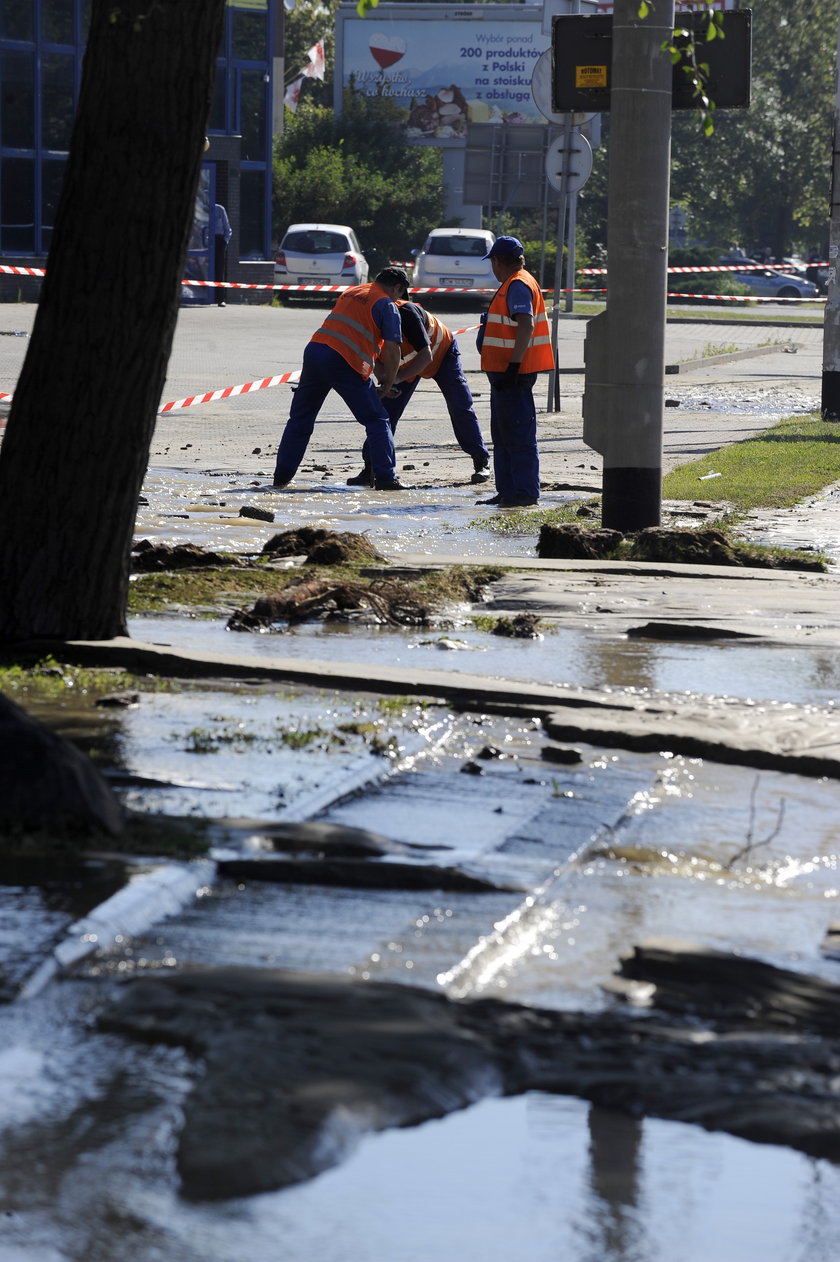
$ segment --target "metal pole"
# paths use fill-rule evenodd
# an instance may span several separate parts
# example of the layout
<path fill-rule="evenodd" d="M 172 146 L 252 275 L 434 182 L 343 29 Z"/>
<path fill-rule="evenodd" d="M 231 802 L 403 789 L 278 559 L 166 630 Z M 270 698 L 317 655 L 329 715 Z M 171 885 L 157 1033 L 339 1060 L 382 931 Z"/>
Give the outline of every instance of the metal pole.
<path fill-rule="evenodd" d="M 554 293 L 551 328 L 551 342 L 556 365 L 558 352 L 558 335 L 560 304 L 562 288 L 563 249 L 568 198 L 566 191 L 568 180 L 572 130 L 571 113 L 566 118 L 563 133 L 563 166 L 559 192 L 558 207 L 557 248 L 555 266 Z M 548 390 L 547 409 L 549 411 L 560 411 L 559 375 L 555 367 L 548 375 Z"/>
<path fill-rule="evenodd" d="M 568 211 L 566 283 L 565 308 L 566 312 L 573 312 L 574 306 L 574 286 L 576 270 L 576 228 L 577 192 L 573 192 L 568 195 Z"/>
<path fill-rule="evenodd" d="M 837 42 L 838 58 L 835 104 L 832 173 L 830 197 L 829 226 L 829 275 L 824 320 L 822 387 L 821 395 L 821 413 L 824 420 L 834 422 L 840 421 L 840 285 L 837 274 L 838 255 L 840 255 L 840 25 L 839 21 Z"/>

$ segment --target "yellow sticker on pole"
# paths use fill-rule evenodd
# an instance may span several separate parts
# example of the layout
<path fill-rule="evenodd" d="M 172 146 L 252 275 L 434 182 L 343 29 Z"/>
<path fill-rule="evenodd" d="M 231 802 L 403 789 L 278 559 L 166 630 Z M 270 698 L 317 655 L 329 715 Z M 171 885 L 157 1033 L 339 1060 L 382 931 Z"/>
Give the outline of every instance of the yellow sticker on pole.
<path fill-rule="evenodd" d="M 575 69 L 575 88 L 606 88 L 608 81 L 608 67 L 604 65 L 578 65 Z"/>

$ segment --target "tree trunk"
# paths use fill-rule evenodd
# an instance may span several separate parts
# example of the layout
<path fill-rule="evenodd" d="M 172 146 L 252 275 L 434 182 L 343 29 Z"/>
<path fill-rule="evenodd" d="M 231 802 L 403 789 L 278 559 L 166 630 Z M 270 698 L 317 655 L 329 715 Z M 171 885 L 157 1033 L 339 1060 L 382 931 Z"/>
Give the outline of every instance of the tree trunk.
<path fill-rule="evenodd" d="M 94 0 L 77 114 L 41 300 L 0 452 L 0 640 L 106 638 L 125 633 L 130 551 L 138 496 L 145 472 L 177 316 L 180 289 L 224 15 L 224 0 Z"/>

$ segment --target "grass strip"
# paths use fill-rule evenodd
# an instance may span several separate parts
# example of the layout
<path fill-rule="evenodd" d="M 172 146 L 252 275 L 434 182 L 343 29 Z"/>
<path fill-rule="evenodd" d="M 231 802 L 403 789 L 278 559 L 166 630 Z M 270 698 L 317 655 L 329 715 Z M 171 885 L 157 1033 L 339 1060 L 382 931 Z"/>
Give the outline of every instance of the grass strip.
<path fill-rule="evenodd" d="M 840 479 L 840 426 L 821 420 L 817 413 L 784 419 L 765 431 L 719 449 L 669 472 L 663 479 L 662 495 L 665 499 L 692 501 L 701 498 L 731 503 L 737 513 L 760 508 L 788 508 Z"/>

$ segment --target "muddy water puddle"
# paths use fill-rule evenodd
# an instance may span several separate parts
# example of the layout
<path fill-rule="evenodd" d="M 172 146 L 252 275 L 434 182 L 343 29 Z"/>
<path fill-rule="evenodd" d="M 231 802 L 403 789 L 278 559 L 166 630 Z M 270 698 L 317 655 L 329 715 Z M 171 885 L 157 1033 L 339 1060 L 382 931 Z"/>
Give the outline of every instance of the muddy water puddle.
<path fill-rule="evenodd" d="M 365 664 L 382 662 L 384 655 L 391 666 L 459 672 L 538 683 L 568 684 L 589 688 L 635 688 L 820 705 L 834 704 L 840 696 L 840 665 L 826 648 L 734 642 L 649 641 L 548 623 L 541 639 L 518 640 L 475 629 L 464 616 L 464 624 L 449 631 L 410 630 L 331 623 L 313 623 L 282 632 L 251 634 L 226 631 L 225 620 L 140 616 L 129 619 L 130 634 L 136 639 L 184 650 L 230 654 L 262 660 L 282 658 Z"/>
<path fill-rule="evenodd" d="M 508 1262 L 512 1256 L 525 1262 L 633 1262 L 657 1258 L 695 1262 L 834 1262 L 840 1222 L 840 1171 L 825 1162 L 658 1120 L 636 1120 L 581 1102 L 534 1093 L 520 1098 L 487 1101 L 440 1121 L 366 1138 L 346 1163 L 297 1188 L 218 1206 L 183 1203 L 172 1194 L 167 1137 L 171 1120 L 162 1104 L 149 1120 L 108 1114 L 109 1099 L 103 1100 L 100 1150 L 88 1152 L 97 1185 L 76 1179 L 58 1181 L 50 1204 L 29 1179 L 13 1178 L 22 1196 L 3 1222 L 4 1262 L 97 1262 L 130 1256 L 133 1262 L 276 1262 L 413 1262 L 431 1255 L 443 1262 Z M 124 1077 L 135 1082 L 135 1106 L 162 1091 L 162 1076 L 185 1077 L 174 1057 L 146 1051 L 145 1074 L 129 1056 Z M 50 1136 L 56 1147 L 66 1144 L 73 1115 Z"/>
<path fill-rule="evenodd" d="M 227 470 L 190 474 L 176 469 L 148 473 L 144 488 L 144 504 L 138 509 L 135 536 L 166 544 L 189 543 L 220 551 L 258 552 L 273 533 L 306 525 L 364 533 L 387 555 L 418 553 L 432 556 L 456 552 L 464 558 L 503 555 L 534 555 L 538 530 L 519 534 L 481 528 L 481 519 L 492 520 L 499 510 L 480 502 L 494 494 L 492 483 L 477 487 L 468 485 L 440 488 L 420 485 L 407 494 L 375 492 L 329 480 L 314 486 L 303 481 L 280 492 L 272 489 L 269 473 L 264 480 L 232 479 Z M 585 497 L 585 491 L 547 493 L 541 506 L 554 508 Z M 246 506 L 274 514 L 274 522 L 259 521 L 239 513 Z"/>

